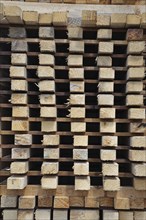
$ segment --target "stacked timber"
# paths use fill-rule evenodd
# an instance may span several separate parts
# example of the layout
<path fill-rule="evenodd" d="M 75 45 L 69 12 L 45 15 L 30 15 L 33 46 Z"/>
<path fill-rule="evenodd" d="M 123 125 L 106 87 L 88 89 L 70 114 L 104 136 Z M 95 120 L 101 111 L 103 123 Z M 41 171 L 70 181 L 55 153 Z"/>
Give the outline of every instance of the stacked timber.
<path fill-rule="evenodd" d="M 4 6 L 0 4 L 1 31 L 0 36 L 0 129 L 0 163 L 1 167 L 0 176 L 1 180 L 0 189 L 0 218 L 4 220 L 34 220 L 52 219 L 57 220 L 87 220 L 92 219 L 97 220 L 101 219 L 106 220 L 146 220 L 146 167 L 145 108 L 145 33 L 146 23 L 145 14 L 97 14 L 96 10 L 87 10 L 82 12 L 82 18 L 74 17 L 74 12 L 58 11 L 43 13 L 38 11 L 22 10 L 17 6 Z"/>

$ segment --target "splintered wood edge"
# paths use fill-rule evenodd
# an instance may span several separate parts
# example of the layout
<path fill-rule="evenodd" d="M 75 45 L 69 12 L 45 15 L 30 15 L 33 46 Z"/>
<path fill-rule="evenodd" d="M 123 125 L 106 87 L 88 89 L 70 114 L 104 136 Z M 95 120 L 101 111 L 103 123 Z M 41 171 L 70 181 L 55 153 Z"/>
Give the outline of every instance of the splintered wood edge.
<path fill-rule="evenodd" d="M 60 21 L 58 18 L 58 22 L 57 26 L 69 25 L 72 26 L 82 26 L 82 23 L 84 24 L 83 26 L 87 26 L 89 27 L 95 25 L 96 27 L 96 17 L 92 18 L 91 14 L 96 12 L 98 15 L 103 14 L 105 14 L 110 15 L 114 13 L 119 14 L 135 14 L 135 9 L 136 10 L 134 5 L 129 5 L 128 7 L 125 5 L 120 5 L 120 8 L 116 5 L 92 5 L 80 4 L 82 5 L 76 4 L 72 4 L 70 8 L 70 4 L 56 4 L 50 3 L 50 4 L 29 2 L 19 2 L 19 8 L 21 9 L 22 13 L 25 11 L 35 13 L 33 12 L 37 12 L 39 17 L 39 13 L 43 14 L 44 13 L 51 13 L 59 11 L 60 12 L 66 12 L 67 16 L 67 22 L 63 21 L 62 20 L 62 16 L 60 13 Z M 4 8 L 8 6 L 17 6 L 17 2 L 9 2 L 1 1 L 2 8 Z M 138 8 L 139 14 L 145 13 L 145 6 L 143 5 L 139 5 Z M 89 12 L 90 14 L 89 19 L 87 15 L 85 20 L 84 19 L 82 12 L 83 14 L 83 12 L 88 15 Z M 4 9 L 0 12 L 3 17 L 5 17 L 4 13 Z M 38 25 L 39 21 L 39 19 L 36 23 L 32 23 L 34 25 Z M 143 25 L 142 20 L 141 18 L 141 23 L 143 27 Z M 25 23 L 24 20 L 23 23 Z M 31 24 L 31 20 L 30 23 Z"/>

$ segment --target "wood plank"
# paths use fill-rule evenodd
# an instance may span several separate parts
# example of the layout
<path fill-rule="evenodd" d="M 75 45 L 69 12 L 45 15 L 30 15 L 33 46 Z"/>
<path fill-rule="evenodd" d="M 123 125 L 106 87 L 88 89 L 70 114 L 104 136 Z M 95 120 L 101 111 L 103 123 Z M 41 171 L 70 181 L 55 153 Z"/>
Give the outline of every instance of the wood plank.
<path fill-rule="evenodd" d="M 44 195 L 42 196 L 38 196 L 38 207 L 41 208 L 39 207 L 43 208 L 44 206 L 44 208 L 51 207 L 52 207 L 53 202 L 52 204 L 53 200 L 52 196 Z"/>
<path fill-rule="evenodd" d="M 102 161 L 115 161 L 116 159 L 116 150 L 112 150 L 108 149 L 109 150 L 103 149 L 101 150 L 100 151 L 100 157 Z"/>
<path fill-rule="evenodd" d="M 109 220 L 114 219 L 115 220 L 119 220 L 119 212 L 116 210 L 104 210 L 103 213 L 103 220 Z"/>
<path fill-rule="evenodd" d="M 16 208 L 17 204 L 17 196 L 13 195 L 9 196 L 10 195 L 2 195 L 1 198 L 1 208 Z"/>
<path fill-rule="evenodd" d="M 4 209 L 2 213 L 3 216 L 3 220 L 11 220 L 9 219 L 13 216 L 14 219 L 17 219 L 18 214 L 18 210 L 16 209 Z"/>
<path fill-rule="evenodd" d="M 65 196 L 55 196 L 54 199 L 54 208 L 65 208 L 63 209 L 69 208 L 69 197 Z"/>
<path fill-rule="evenodd" d="M 99 117 L 102 119 L 114 119 L 115 117 L 115 108 L 110 108 L 106 107 L 108 108 L 100 108 L 99 111 Z"/>
<path fill-rule="evenodd" d="M 128 69 L 127 75 L 127 79 L 130 80 L 134 80 L 132 79 L 137 80 L 142 80 L 144 77 L 144 67 L 133 67 L 135 68 L 131 67 Z"/>
<path fill-rule="evenodd" d="M 97 14 L 97 12 L 93 10 L 83 10 L 82 13 L 82 26 L 85 27 L 83 26 L 90 27 L 96 26 Z"/>
<path fill-rule="evenodd" d="M 146 163 L 132 163 L 132 174 L 137 177 L 146 177 Z"/>
<path fill-rule="evenodd" d="M 40 13 L 39 16 L 39 22 L 38 20 L 39 25 L 51 25 L 52 23 L 52 18 L 53 20 L 52 13 Z"/>
<path fill-rule="evenodd" d="M 114 13 L 111 15 L 111 27 L 116 28 L 124 28 L 126 24 L 127 16 L 126 14 L 120 13 L 122 14 Z"/>
<path fill-rule="evenodd" d="M 110 25 L 111 19 L 110 15 L 97 15 L 97 19 L 96 23 L 97 27 L 103 27 L 101 28 L 105 27 L 109 27 Z"/>
<path fill-rule="evenodd" d="M 112 58 L 109 56 L 99 56 L 96 58 L 97 66 L 102 67 L 111 67 L 112 65 Z"/>
<path fill-rule="evenodd" d="M 126 27 L 139 27 L 140 25 L 141 20 L 141 16 L 139 15 L 132 14 L 128 14 L 127 17 L 126 23 Z"/>
<path fill-rule="evenodd" d="M 60 144 L 59 137 L 59 135 L 43 135 L 43 145 L 45 145 L 56 146 Z"/>
<path fill-rule="evenodd" d="M 68 23 L 67 19 L 68 21 L 67 16 L 67 12 L 65 11 L 61 11 L 57 12 L 58 11 L 54 12 L 53 13 L 53 25 L 56 26 L 67 26 L 67 21 Z"/>
<path fill-rule="evenodd" d="M 112 29 L 98 29 L 97 32 L 97 39 L 103 39 L 101 40 L 106 39 L 107 40 L 108 39 L 112 39 Z"/>
<path fill-rule="evenodd" d="M 107 163 L 109 162 L 105 163 L 102 163 L 102 172 L 103 176 L 118 176 L 119 170 L 119 164 L 114 162 L 112 163 Z"/>
<path fill-rule="evenodd" d="M 76 219 L 80 220 L 78 219 L 83 220 L 87 220 L 92 219 L 97 220 L 101 219 L 99 217 L 99 210 L 95 210 L 89 209 L 90 210 L 78 209 L 71 209 L 70 214 L 70 220 L 78 220 Z"/>
<path fill-rule="evenodd" d="M 22 9 L 21 11 L 20 7 L 16 6 L 4 6 L 4 15 L 10 24 L 23 24 L 22 15 Z"/>
<path fill-rule="evenodd" d="M 39 95 L 40 104 L 43 105 L 55 105 L 56 101 L 56 98 L 54 94 L 43 94 Z M 42 87 L 43 89 L 43 86 Z"/>
<path fill-rule="evenodd" d="M 133 220 L 134 218 L 133 212 L 131 211 L 120 211 L 119 214 L 119 220 L 125 220 L 125 219 L 129 220 Z"/>
<path fill-rule="evenodd" d="M 58 162 L 43 162 L 42 166 L 41 167 L 41 172 L 43 175 L 46 174 L 51 174 L 52 175 L 53 174 L 57 174 L 59 170 L 58 164 L 59 166 Z"/>
<path fill-rule="evenodd" d="M 18 210 L 18 220 L 25 219 L 33 220 L 34 218 L 34 211 L 32 210 Z"/>
<path fill-rule="evenodd" d="M 75 146 L 81 146 L 79 147 L 84 146 L 88 146 L 88 136 L 86 135 L 74 135 L 74 139 L 73 144 Z"/>
<path fill-rule="evenodd" d="M 15 134 L 15 145 L 31 145 L 32 143 L 32 135 L 30 134 Z"/>
<path fill-rule="evenodd" d="M 56 176 L 51 176 L 45 177 L 46 176 L 42 177 L 41 181 L 41 185 L 42 189 L 56 189 L 58 184 L 58 177 Z"/>
<path fill-rule="evenodd" d="M 38 23 L 38 17 L 39 15 L 37 11 L 23 11 L 23 20 L 25 24 L 30 25 L 37 25 Z"/>
<path fill-rule="evenodd" d="M 70 197 L 69 198 L 69 203 L 70 207 L 84 207 L 85 203 L 84 205 L 85 201 L 85 198 L 83 197 L 76 197 L 72 196 Z"/>
<path fill-rule="evenodd" d="M 53 40 L 40 40 L 40 51 L 43 52 L 56 52 L 56 50 L 55 41 Z"/>
<path fill-rule="evenodd" d="M 128 111 L 128 118 L 131 119 L 145 119 L 145 109 L 143 108 L 130 108 Z"/>
<path fill-rule="evenodd" d="M 132 29 L 128 29 L 127 32 L 126 36 L 126 40 L 130 40 L 128 41 L 133 40 L 143 40 L 143 29 L 138 29 L 130 28 Z"/>
<path fill-rule="evenodd" d="M 71 109 L 69 109 L 70 114 L 68 116 L 71 118 L 84 118 L 85 120 L 85 108 L 83 107 L 71 107 Z"/>
<path fill-rule="evenodd" d="M 27 55 L 24 53 L 12 53 L 11 56 L 11 63 L 15 65 L 27 65 Z"/>
<path fill-rule="evenodd" d="M 19 106 L 16 106 L 12 107 L 12 117 L 29 117 L 29 108 L 26 106 L 21 107 Z"/>
<path fill-rule="evenodd" d="M 128 41 L 127 53 L 130 54 L 140 54 L 144 51 L 145 47 L 145 42 L 143 41 L 137 41 L 139 42 L 135 41 L 130 41 L 129 43 Z"/>
<path fill-rule="evenodd" d="M 53 212 L 53 218 L 56 220 L 60 220 L 60 215 L 62 220 L 67 220 L 68 218 L 68 210 L 64 210 L 54 209 Z"/>
<path fill-rule="evenodd" d="M 18 189 L 24 189 L 27 185 L 27 176 L 22 176 L 20 177 L 16 176 L 12 176 L 8 178 L 7 181 L 7 189 L 15 190 Z"/>
<path fill-rule="evenodd" d="M 112 54 L 113 52 L 114 46 L 113 42 L 99 42 L 98 53 L 101 54 Z"/>
<path fill-rule="evenodd" d="M 125 210 L 129 210 L 130 208 L 130 202 L 129 198 L 115 198 L 114 201 L 114 208 L 117 209 L 123 210 L 121 209 Z"/>
<path fill-rule="evenodd" d="M 27 104 L 27 94 L 23 93 L 14 93 L 11 95 L 11 99 L 9 101 L 13 104 L 20 104 L 24 105 Z"/>
<path fill-rule="evenodd" d="M 30 156 L 30 149 L 28 148 L 12 148 L 11 153 L 11 158 L 13 159 L 17 159 L 22 160 L 20 159 L 24 160 L 22 159 L 28 159 Z"/>
<path fill-rule="evenodd" d="M 48 65 L 53 66 L 55 64 L 55 60 L 53 55 L 49 54 L 39 54 L 39 64 L 42 65 Z"/>
<path fill-rule="evenodd" d="M 54 37 L 54 27 L 39 27 L 39 36 L 40 38 L 53 39 Z"/>
<path fill-rule="evenodd" d="M 27 75 L 26 68 L 22 66 L 11 66 L 10 69 L 10 77 L 13 78 L 26 78 Z"/>
<path fill-rule="evenodd" d="M 74 175 L 82 175 L 80 176 L 85 175 L 89 175 L 89 162 L 74 162 L 73 171 L 74 169 Z"/>
<path fill-rule="evenodd" d="M 75 179 L 75 190 L 84 190 L 82 191 L 90 190 L 90 177 L 88 176 L 82 177 L 81 175 L 80 177 L 76 176 Z"/>
<path fill-rule="evenodd" d="M 120 190 L 120 179 L 117 177 L 104 177 L 103 182 L 103 187 L 105 191 L 116 191 Z"/>
<path fill-rule="evenodd" d="M 36 197 L 34 196 L 20 196 L 19 199 L 19 209 L 31 209 L 35 208 L 35 206 L 36 200 L 35 202 Z"/>
<path fill-rule="evenodd" d="M 15 161 L 17 162 L 12 162 L 10 166 L 10 173 L 13 174 L 24 174 L 28 172 L 29 167 L 28 166 L 28 162 L 26 161 L 24 162 L 20 161 L 22 162 Z"/>
<path fill-rule="evenodd" d="M 12 131 L 28 131 L 29 129 L 29 122 L 25 120 L 13 120 L 12 123 Z"/>

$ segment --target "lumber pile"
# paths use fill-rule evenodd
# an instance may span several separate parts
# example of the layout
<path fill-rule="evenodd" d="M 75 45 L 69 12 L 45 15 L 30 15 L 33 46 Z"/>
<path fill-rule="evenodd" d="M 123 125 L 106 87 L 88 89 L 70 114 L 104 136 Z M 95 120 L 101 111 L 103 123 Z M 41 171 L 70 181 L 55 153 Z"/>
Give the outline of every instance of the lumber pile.
<path fill-rule="evenodd" d="M 4 6 L 0 4 L 0 16 L 2 20 L 0 38 L 0 117 L 0 124 L 1 128 L 0 137 L 0 163 L 1 167 L 0 176 L 0 209 L 3 214 L 3 220 L 11 220 L 10 215 L 15 219 L 39 220 L 50 219 L 59 220 L 76 219 L 88 220 L 90 219 L 141 220 L 146 218 L 146 125 L 146 106 L 145 97 L 146 93 L 145 66 L 146 53 L 145 42 L 145 32 L 146 24 L 145 13 L 139 15 L 135 14 L 117 13 L 103 15 L 91 10 L 82 11 L 82 16 L 79 21 L 81 25 L 76 25 L 78 18 L 71 18 L 70 12 L 62 11 L 42 14 L 37 11 L 22 10 L 19 6 Z"/>
<path fill-rule="evenodd" d="M 109 4 L 116 5 L 145 5 L 145 0 L 17 0 L 19 1 L 35 3 L 39 2 L 42 3 L 57 3 L 74 4 L 90 4 L 107 5 L 111 5 Z M 12 1 L 16 1 L 14 0 L 9 0 Z"/>

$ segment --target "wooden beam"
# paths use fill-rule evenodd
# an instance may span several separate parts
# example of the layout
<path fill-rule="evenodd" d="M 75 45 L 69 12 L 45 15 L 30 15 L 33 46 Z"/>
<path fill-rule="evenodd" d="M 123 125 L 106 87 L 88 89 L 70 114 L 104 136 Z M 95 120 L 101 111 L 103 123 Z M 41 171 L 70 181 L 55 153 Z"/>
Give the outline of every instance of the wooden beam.
<path fill-rule="evenodd" d="M 85 108 L 83 107 L 71 107 L 70 111 L 69 109 L 70 115 L 69 113 L 70 118 L 85 118 Z"/>
<path fill-rule="evenodd" d="M 47 220 L 51 220 L 51 209 L 36 209 L 35 214 L 35 219 L 38 220 L 45 219 L 46 217 Z"/>
<path fill-rule="evenodd" d="M 23 106 L 13 106 L 12 109 L 12 117 L 29 117 L 29 108 L 26 106 L 21 107 Z"/>
<path fill-rule="evenodd" d="M 24 189 L 27 185 L 27 176 L 20 176 L 22 177 L 18 176 L 12 176 L 8 178 L 7 181 L 7 189 L 15 190 L 18 189 Z"/>
<path fill-rule="evenodd" d="M 13 78 L 26 78 L 27 74 L 26 69 L 26 67 L 20 66 L 10 66 L 10 77 Z"/>
<path fill-rule="evenodd" d="M 97 19 L 96 23 L 97 27 L 103 27 L 101 28 L 105 27 L 109 27 L 110 25 L 111 19 L 110 15 L 104 15 L 100 14 L 102 15 L 97 15 Z"/>
<path fill-rule="evenodd" d="M 98 104 L 98 105 L 109 106 L 115 105 L 114 104 L 114 96 L 111 94 L 100 94 L 97 96 Z"/>
<path fill-rule="evenodd" d="M 36 204 L 36 197 L 34 196 L 20 196 L 19 199 L 19 203 L 18 201 L 19 207 L 19 209 L 34 209 Z"/>
<path fill-rule="evenodd" d="M 12 148 L 11 153 L 11 158 L 14 159 L 18 159 L 20 160 L 23 159 L 21 160 L 25 159 L 29 159 L 30 155 L 30 149 L 28 148 Z"/>
<path fill-rule="evenodd" d="M 59 135 L 43 135 L 43 145 L 45 145 L 56 146 L 60 144 Z"/>
<path fill-rule="evenodd" d="M 135 79 L 133 80 L 142 80 L 144 77 L 144 70 L 145 72 L 144 67 L 133 67 L 135 68 L 131 67 L 128 69 L 127 75 L 127 79 L 131 80 Z"/>
<path fill-rule="evenodd" d="M 112 29 L 98 29 L 97 32 L 97 39 L 104 39 L 109 40 L 107 39 L 112 39 Z"/>
<path fill-rule="evenodd" d="M 43 80 L 38 83 L 39 91 L 42 92 L 43 91 L 44 92 L 48 92 L 49 90 L 49 92 L 53 91 L 51 92 L 55 91 L 55 84 L 54 80 Z M 43 57 L 42 58 L 43 60 Z"/>
<path fill-rule="evenodd" d="M 42 65 L 48 65 L 53 66 L 55 64 L 55 60 L 53 55 L 49 54 L 39 54 L 39 64 Z"/>
<path fill-rule="evenodd" d="M 16 6 L 4 6 L 4 15 L 10 24 L 23 24 L 22 15 L 22 9 L 21 11 L 20 7 Z"/>
<path fill-rule="evenodd" d="M 78 146 L 82 147 L 83 146 L 88 146 L 88 136 L 86 135 L 74 135 L 73 139 L 74 138 L 73 144 L 74 146 Z"/>
<path fill-rule="evenodd" d="M 99 56 L 96 58 L 97 66 L 102 67 L 111 67 L 112 65 L 112 58 L 109 56 Z"/>
<path fill-rule="evenodd" d="M 40 40 L 40 51 L 43 52 L 55 52 L 56 50 L 55 41 L 53 40 Z"/>
<path fill-rule="evenodd" d="M 82 26 L 85 27 L 83 26 L 90 27 L 96 26 L 97 14 L 98 13 L 94 10 L 83 10 L 82 13 Z"/>
<path fill-rule="evenodd" d="M 59 166 L 58 162 L 43 162 L 42 166 L 41 167 L 41 172 L 43 175 L 46 174 L 51 174 L 52 175 L 53 174 L 57 174 L 59 170 L 58 164 Z"/>
<path fill-rule="evenodd" d="M 24 105 L 27 104 L 27 94 L 23 93 L 13 93 L 11 96 L 10 102 L 13 104 L 20 104 Z"/>
<path fill-rule="evenodd" d="M 98 53 L 101 54 L 112 54 L 113 52 L 114 46 L 113 42 L 107 42 L 103 41 L 105 42 L 99 42 Z"/>
<path fill-rule="evenodd" d="M 55 196 L 54 199 L 54 208 L 57 208 L 55 209 L 60 208 L 66 209 L 69 208 L 69 197 L 67 196 Z"/>
<path fill-rule="evenodd" d="M 116 28 L 124 28 L 126 24 L 127 16 L 126 14 L 122 14 L 121 12 L 121 14 L 117 13 L 113 13 L 111 16 L 111 27 Z"/>
<path fill-rule="evenodd" d="M 18 210 L 18 220 L 22 219 L 26 219 L 33 220 L 34 218 L 34 211 L 32 210 Z"/>
<path fill-rule="evenodd" d="M 83 191 L 88 190 L 90 190 L 90 177 L 88 176 L 83 177 L 79 176 L 81 177 L 75 176 L 75 190 L 85 190 Z"/>
<path fill-rule="evenodd" d="M 9 196 L 10 195 L 2 195 L 1 198 L 0 202 L 1 200 L 1 208 L 16 208 L 17 204 L 17 196 L 13 195 Z"/>
<path fill-rule="evenodd" d="M 108 108 L 100 108 L 99 111 L 99 116 L 101 119 L 105 119 L 103 118 L 108 119 L 114 119 L 116 117 L 116 113 L 115 108 L 110 108 L 106 107 Z"/>
<path fill-rule="evenodd" d="M 54 37 L 54 27 L 39 27 L 39 37 L 42 38 L 53 39 Z"/>
<path fill-rule="evenodd" d="M 12 123 L 12 131 L 28 131 L 29 129 L 29 122 L 25 120 L 13 120 Z"/>
<path fill-rule="evenodd" d="M 30 25 L 37 25 L 38 23 L 38 16 L 39 16 L 37 11 L 23 11 L 23 20 L 25 24 Z"/>
<path fill-rule="evenodd" d="M 62 12 L 64 11 L 57 11 L 59 12 L 55 11 L 57 12 L 53 12 L 53 25 L 56 26 L 67 26 L 68 19 L 67 16 L 67 12 L 66 11 Z"/>
<path fill-rule="evenodd" d="M 42 94 L 39 96 L 40 104 L 43 105 L 55 105 L 56 103 L 56 99 L 55 94 Z M 43 86 L 42 87 L 43 89 Z"/>
<path fill-rule="evenodd" d="M 101 80 L 105 79 L 103 80 L 108 79 L 113 80 L 115 77 L 115 70 L 112 68 L 99 68 L 99 79 Z"/>
<path fill-rule="evenodd" d="M 73 171 L 74 169 L 74 175 L 80 175 L 80 176 L 84 175 L 86 175 L 84 176 L 89 175 L 89 162 L 74 162 Z"/>
<path fill-rule="evenodd" d="M 130 202 L 129 198 L 115 198 L 114 201 L 114 208 L 117 209 L 123 210 L 121 209 L 125 210 L 129 210 L 130 208 Z"/>
<path fill-rule="evenodd" d="M 23 66 L 27 65 L 27 55 L 24 53 L 12 53 L 11 56 L 11 63 L 14 65 L 25 65 Z"/>
<path fill-rule="evenodd" d="M 10 166 L 10 173 L 13 174 L 23 174 L 27 173 L 29 169 L 28 162 L 26 161 L 24 162 L 20 161 L 22 162 L 14 161 L 16 162 L 12 162 Z"/>
<path fill-rule="evenodd" d="M 13 216 L 14 219 L 17 219 L 18 214 L 18 210 L 16 209 L 4 209 L 2 213 L 3 217 L 3 220 L 10 220 L 10 216 Z"/>
<path fill-rule="evenodd" d="M 38 20 L 39 25 L 51 25 L 52 23 L 52 18 L 53 20 L 52 13 L 40 13 L 39 16 L 39 22 Z"/>
<path fill-rule="evenodd" d="M 32 143 L 32 135 L 30 134 L 15 134 L 15 145 L 31 145 Z"/>
<path fill-rule="evenodd" d="M 56 189 L 58 184 L 58 177 L 56 176 L 51 176 L 45 177 L 46 176 L 42 177 L 41 181 L 41 185 L 42 189 Z"/>
<path fill-rule="evenodd" d="M 104 177 L 103 180 L 103 187 L 105 191 L 116 191 L 120 190 L 120 179 L 117 177 Z"/>

